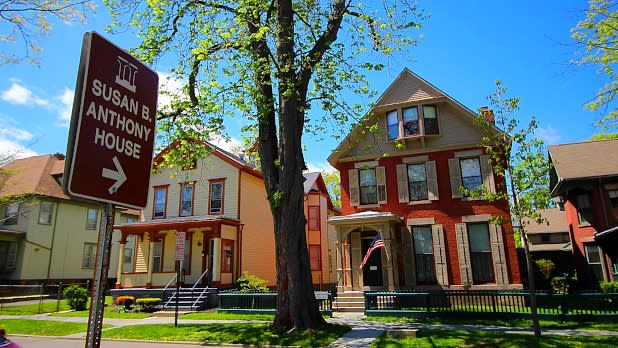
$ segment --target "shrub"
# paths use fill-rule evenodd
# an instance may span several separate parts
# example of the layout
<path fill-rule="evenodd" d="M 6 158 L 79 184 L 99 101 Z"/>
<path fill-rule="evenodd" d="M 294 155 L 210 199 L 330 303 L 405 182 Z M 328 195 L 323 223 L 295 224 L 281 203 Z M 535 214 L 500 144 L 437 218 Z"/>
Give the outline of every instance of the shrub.
<path fill-rule="evenodd" d="M 159 304 L 160 304 L 161 300 L 160 298 L 140 298 L 135 301 L 137 306 L 137 310 L 139 311 L 150 312 L 154 311 Z"/>
<path fill-rule="evenodd" d="M 606 293 L 618 293 L 618 281 L 600 281 L 599 284 L 602 291 Z"/>
<path fill-rule="evenodd" d="M 83 311 L 87 309 L 88 295 L 87 290 L 83 288 L 78 285 L 71 285 L 63 290 L 63 295 L 71 309 L 78 311 Z"/>
<path fill-rule="evenodd" d="M 120 306 L 120 311 L 130 310 L 135 300 L 136 299 L 132 296 L 121 296 L 117 297 L 114 303 L 119 306 Z"/>
<path fill-rule="evenodd" d="M 551 275 L 551 274 L 555 268 L 555 264 L 552 260 L 546 259 L 540 259 L 535 261 L 535 263 L 538 268 L 545 278 L 546 279 L 550 279 Z"/>
<path fill-rule="evenodd" d="M 557 276 L 552 278 L 551 283 L 553 289 L 560 294 L 568 294 L 571 288 L 577 281 L 577 275 L 571 276 L 567 273 L 562 276 Z"/>
<path fill-rule="evenodd" d="M 266 280 L 263 279 L 248 272 L 244 272 L 236 281 L 236 285 L 240 292 L 245 292 L 243 293 L 252 292 L 266 292 L 269 290 L 266 286 Z"/>

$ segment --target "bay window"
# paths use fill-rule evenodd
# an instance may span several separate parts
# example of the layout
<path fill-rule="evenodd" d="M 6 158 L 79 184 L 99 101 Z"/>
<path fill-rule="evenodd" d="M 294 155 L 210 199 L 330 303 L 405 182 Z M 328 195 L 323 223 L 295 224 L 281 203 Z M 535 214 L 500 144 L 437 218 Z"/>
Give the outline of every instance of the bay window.
<path fill-rule="evenodd" d="M 387 137 L 389 141 L 409 137 L 413 137 L 429 135 L 438 135 L 439 133 L 437 105 L 419 105 L 393 110 L 386 113 L 386 121 Z"/>
<path fill-rule="evenodd" d="M 412 228 L 414 255 L 415 253 L 416 282 L 419 284 L 436 284 L 437 280 L 436 278 L 434 254 L 432 231 L 431 226 L 414 226 Z"/>

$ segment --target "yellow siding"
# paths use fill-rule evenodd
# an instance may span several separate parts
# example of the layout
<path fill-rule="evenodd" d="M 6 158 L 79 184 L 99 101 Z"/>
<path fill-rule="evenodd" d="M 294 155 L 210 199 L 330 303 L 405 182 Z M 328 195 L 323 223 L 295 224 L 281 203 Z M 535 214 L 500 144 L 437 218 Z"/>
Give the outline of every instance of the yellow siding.
<path fill-rule="evenodd" d="M 98 205 L 92 205 L 64 200 L 53 200 L 46 197 L 45 201 L 54 203 L 51 224 L 39 224 L 40 199 L 35 199 L 22 205 L 24 213 L 19 220 L 19 225 L 27 232 L 26 237 L 20 246 L 18 268 L 10 275 L 10 279 L 51 279 L 55 280 L 64 279 L 91 279 L 95 268 L 82 268 L 85 243 L 95 244 L 95 251 L 99 235 L 98 231 L 101 217 L 102 207 Z M 120 233 L 114 232 L 112 238 L 112 245 L 108 277 L 115 278 L 117 269 Z M 86 221 L 88 208 L 98 209 L 100 214 L 97 221 L 96 230 L 86 229 Z M 127 215 L 116 213 L 115 218 L 115 223 L 126 223 Z"/>
<path fill-rule="evenodd" d="M 209 179 L 214 179 L 225 178 L 224 193 L 224 216 L 237 217 L 237 187 L 239 173 L 238 169 L 214 155 L 210 155 L 199 161 L 196 169 L 182 172 L 175 176 L 173 175 L 174 171 L 167 168 L 151 175 L 151 181 L 149 191 L 149 199 L 146 207 L 143 211 L 145 220 L 151 220 L 152 215 L 154 191 L 153 187 L 157 186 L 168 185 L 166 218 L 179 217 L 180 191 L 180 184 L 186 182 L 195 182 L 194 195 L 194 216 L 208 215 Z"/>
<path fill-rule="evenodd" d="M 276 283 L 275 245 L 274 242 L 274 229 L 272 217 L 266 196 L 264 185 L 262 180 L 246 173 L 242 173 L 241 181 L 242 186 L 240 191 L 242 195 L 240 202 L 240 217 L 244 227 L 242 231 L 242 241 L 241 272 L 247 271 L 262 278 L 266 279 L 268 284 L 273 287 Z"/>
<path fill-rule="evenodd" d="M 237 229 L 236 226 L 224 225 L 221 228 L 221 238 L 224 239 L 232 240 L 236 240 L 236 233 Z"/>
<path fill-rule="evenodd" d="M 163 256 L 163 267 L 161 268 L 162 272 L 175 272 L 175 246 L 176 240 L 175 231 L 168 231 L 165 235 L 163 242 L 163 249 L 164 247 Z M 153 280 L 153 284 L 159 284 L 155 283 Z"/>

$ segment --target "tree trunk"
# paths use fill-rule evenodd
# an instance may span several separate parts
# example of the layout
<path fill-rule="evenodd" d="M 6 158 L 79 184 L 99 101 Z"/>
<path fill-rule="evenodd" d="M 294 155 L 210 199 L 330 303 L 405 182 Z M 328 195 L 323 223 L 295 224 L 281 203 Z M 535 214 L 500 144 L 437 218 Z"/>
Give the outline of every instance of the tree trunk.
<path fill-rule="evenodd" d="M 523 243 L 525 254 L 527 266 L 528 277 L 528 281 L 530 296 L 531 318 L 533 325 L 534 333 L 536 337 L 541 337 L 541 330 L 537 312 L 538 312 L 536 297 L 536 290 L 534 273 L 532 256 L 530 252 L 529 247 L 528 239 L 526 233 L 523 228 L 520 228 L 520 232 L 522 236 Z"/>

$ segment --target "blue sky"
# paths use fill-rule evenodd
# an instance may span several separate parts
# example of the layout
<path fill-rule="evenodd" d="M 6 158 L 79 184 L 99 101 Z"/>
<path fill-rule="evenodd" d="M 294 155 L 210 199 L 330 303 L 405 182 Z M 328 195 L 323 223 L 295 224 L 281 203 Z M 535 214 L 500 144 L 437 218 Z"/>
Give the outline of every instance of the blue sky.
<path fill-rule="evenodd" d="M 570 30 L 582 18 L 587 1 L 467 1 L 464 7 L 460 1 L 425 1 L 420 4 L 431 14 L 420 31 L 424 37 L 413 51 L 412 62 L 396 58 L 389 64 L 391 69 L 372 76 L 370 82 L 381 93 L 403 69 L 407 67 L 474 111 L 487 103 L 486 97 L 494 91 L 495 80 L 500 79 L 509 90 L 509 95 L 521 98 L 519 118 L 525 123 L 534 114 L 539 121 L 540 128 L 537 135 L 550 144 L 582 141 L 601 130 L 593 126 L 599 116 L 583 109 L 585 103 L 592 99 L 605 80 L 604 76 L 598 75 L 595 68 L 574 66 L 568 62 L 576 57 Z M 43 49 L 40 66 L 26 65 L 0 65 L 0 152 L 6 152 L 15 147 L 22 148 L 22 156 L 66 151 L 69 122 L 83 33 L 94 30 L 102 33 L 109 20 L 105 8 L 99 7 L 97 16 L 90 17 L 85 25 L 55 24 L 51 35 L 42 38 L 40 45 Z M 309 135 L 303 139 L 307 147 L 305 157 L 310 169 L 326 168 L 326 158 L 337 144 L 334 140 L 317 143 Z M 129 31 L 121 35 L 104 35 L 122 48 L 131 48 L 137 44 Z M 0 50 L 21 48 L 0 43 Z M 238 130 L 227 129 L 234 138 Z M 158 71 L 165 73 L 162 67 L 155 67 Z"/>

